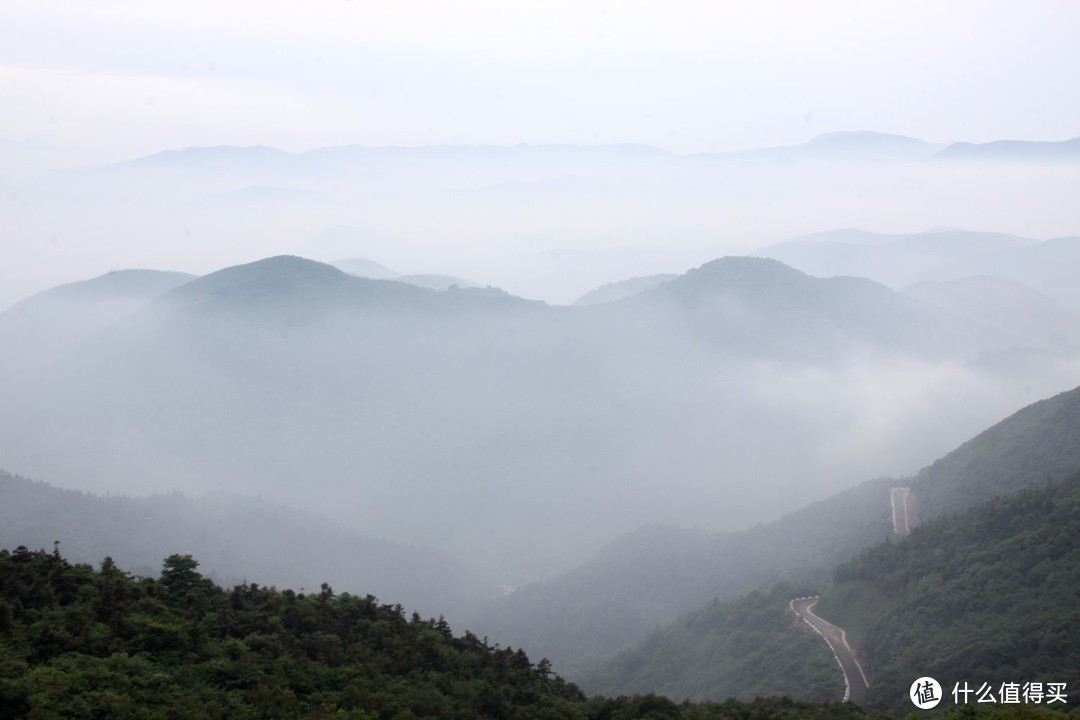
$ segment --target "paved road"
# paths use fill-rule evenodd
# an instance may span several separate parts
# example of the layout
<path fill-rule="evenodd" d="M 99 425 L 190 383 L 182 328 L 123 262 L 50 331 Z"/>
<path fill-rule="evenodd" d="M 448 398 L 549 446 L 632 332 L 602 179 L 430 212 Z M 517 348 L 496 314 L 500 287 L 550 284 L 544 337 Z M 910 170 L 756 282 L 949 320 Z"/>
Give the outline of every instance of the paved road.
<path fill-rule="evenodd" d="M 790 603 L 791 609 L 823 637 L 829 645 L 843 672 L 846 686 L 844 700 L 859 704 L 864 701 L 869 684 L 864 673 L 847 641 L 845 631 L 813 614 L 812 609 L 819 599 L 816 596 L 792 599 Z"/>
<path fill-rule="evenodd" d="M 910 531 L 910 521 L 908 509 L 908 497 L 911 489 L 904 487 L 897 488 L 892 488 L 890 496 L 892 508 L 894 530 L 895 534 L 901 537 L 907 536 Z"/>

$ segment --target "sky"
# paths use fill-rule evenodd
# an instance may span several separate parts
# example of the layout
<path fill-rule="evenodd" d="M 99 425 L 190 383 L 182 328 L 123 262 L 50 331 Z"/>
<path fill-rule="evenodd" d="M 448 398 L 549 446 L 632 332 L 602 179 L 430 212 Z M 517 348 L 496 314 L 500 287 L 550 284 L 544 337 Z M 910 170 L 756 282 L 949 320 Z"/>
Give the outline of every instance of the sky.
<path fill-rule="evenodd" d="M 128 0 L 2 0 L 0 9 L 0 140 L 40 141 L 63 148 L 82 161 L 106 162 L 189 145 L 264 144 L 295 151 L 341 144 L 386 145 L 640 142 L 687 153 L 799 143 L 825 132 L 864 129 L 912 135 L 929 141 L 1060 140 L 1080 135 L 1080 94 L 1072 91 L 1080 64 L 1080 4 L 1069 0 L 985 1 L 672 2 L 462 1 L 452 2 L 340 0 L 235 2 L 204 0 L 171 3 Z"/>

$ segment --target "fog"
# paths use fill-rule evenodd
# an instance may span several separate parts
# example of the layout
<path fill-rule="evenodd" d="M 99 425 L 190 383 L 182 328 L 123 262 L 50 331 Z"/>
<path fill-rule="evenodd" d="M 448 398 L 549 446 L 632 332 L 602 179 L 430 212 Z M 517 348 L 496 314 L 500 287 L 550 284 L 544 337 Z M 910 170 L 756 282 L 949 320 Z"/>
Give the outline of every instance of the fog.
<path fill-rule="evenodd" d="M 1036 399 L 1073 386 L 1078 368 L 1074 346 L 1030 343 L 863 279 L 816 279 L 772 260 L 728 256 L 620 301 L 566 308 L 518 298 L 493 288 L 432 290 L 396 281 L 360 278 L 314 261 L 284 255 L 194 278 L 177 274 L 117 273 L 31 298 L 1 315 L 5 344 L 2 464 L 13 472 L 94 493 L 235 492 L 317 513 L 372 537 L 438 549 L 486 573 L 489 586 L 513 586 L 571 568 L 613 537 L 656 521 L 711 530 L 738 530 L 782 514 L 874 476 L 910 474 L 1001 417 Z"/>
<path fill-rule="evenodd" d="M 946 7 L 830 0 L 811 9 L 778 1 L 702 8 L 700 3 L 487 3 L 321 3 L 300 13 L 288 3 L 190 3 L 172 8 L 115 0 L 101 3 L 11 3 L 0 9 L 0 392 L 0 544 L 61 544 L 68 558 L 96 563 L 109 554 L 136 573 L 152 575 L 166 554 L 194 552 L 214 579 L 366 593 L 550 655 L 581 673 L 685 611 L 783 579 L 820 585 L 837 564 L 887 538 L 886 487 L 931 482 L 920 471 L 1020 409 L 1080 385 L 1080 94 L 1064 91 L 1080 63 L 1076 3 L 951 3 Z M 1049 477 L 1073 458 L 1033 461 L 1022 445 L 1046 430 L 1032 420 L 1007 460 Z M 962 482 L 928 498 L 966 497 Z M 920 507 L 928 518 L 967 507 Z M 974 467 L 1004 464 L 989 452 Z"/>
<path fill-rule="evenodd" d="M 643 145 L 341 147 L 294 153 L 263 147 L 190 148 L 107 165 L 60 168 L 26 147 L 20 171 L 6 176 L 4 295 L 0 467 L 65 488 L 117 494 L 230 492 L 310 512 L 373 538 L 437 549 L 483 575 L 483 588 L 514 587 L 573 568 L 612 538 L 653 522 L 728 532 L 766 521 L 872 477 L 909 475 L 1023 405 L 1076 385 L 1080 302 L 1071 279 L 1079 248 L 1075 233 L 1080 173 L 1073 142 L 967 148 L 890 135 L 838 132 L 795 145 L 716 154 L 680 154 Z M 116 274 L 30 296 L 45 287 L 125 268 L 165 270 Z M 613 302 L 573 307 L 578 298 L 606 283 Z M 737 256 L 771 256 L 789 265 Z"/>
<path fill-rule="evenodd" d="M 159 154 L 140 161 L 74 170 L 24 171 L 0 178 L 6 203 L 1 221 L 7 261 L 0 270 L 0 305 L 7 306 L 33 292 L 121 268 L 139 267 L 200 273 L 285 252 L 327 262 L 350 258 L 368 258 L 405 274 L 444 273 L 527 297 L 565 305 L 597 286 L 639 275 L 680 272 L 725 254 L 746 254 L 795 236 L 847 226 L 888 233 L 915 233 L 942 226 L 1010 233 L 1041 240 L 1075 233 L 1074 198 L 1080 188 L 1080 167 L 1074 162 L 968 162 L 940 159 L 917 147 L 911 157 L 893 158 L 890 137 L 850 134 L 790 148 L 723 155 L 680 155 L 639 146 L 589 147 L 336 148 L 299 155 L 256 148 L 211 148 Z"/>

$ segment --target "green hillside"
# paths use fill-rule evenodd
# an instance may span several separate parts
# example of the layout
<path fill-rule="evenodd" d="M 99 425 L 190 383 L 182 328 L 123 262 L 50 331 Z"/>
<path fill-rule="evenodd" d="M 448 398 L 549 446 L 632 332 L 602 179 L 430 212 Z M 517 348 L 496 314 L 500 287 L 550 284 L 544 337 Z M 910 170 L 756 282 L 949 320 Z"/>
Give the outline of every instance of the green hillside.
<path fill-rule="evenodd" d="M 835 570 L 835 584 L 824 593 L 814 612 L 846 629 L 871 679 L 867 709 L 901 715 L 912 709 L 907 692 L 913 679 L 929 674 L 950 692 L 956 683 L 991 684 L 997 694 L 1003 683 L 1063 683 L 1075 689 L 1080 683 L 1080 505 L 1079 473 L 1064 482 L 1023 489 L 1007 498 L 994 498 L 975 509 L 921 526 L 902 542 L 883 542 Z M 832 698 L 842 692 L 841 677 L 825 644 L 789 613 L 786 600 L 806 591 L 785 584 L 726 603 L 715 602 L 658 630 L 580 680 L 585 689 L 601 692 L 657 692 L 673 698 L 704 699 L 782 693 L 809 699 Z"/>
<path fill-rule="evenodd" d="M 817 609 L 822 616 L 841 626 L 858 625 L 861 629 L 855 643 L 871 678 L 868 706 L 882 710 L 902 710 L 913 678 L 929 674 L 950 689 L 958 682 L 989 683 L 996 688 L 1007 682 L 1065 682 L 1072 688 L 1080 687 L 1080 496 L 1080 474 L 1065 481 L 1028 489 L 1008 498 L 996 498 L 960 516 L 938 520 L 918 528 L 905 542 L 882 544 L 836 570 L 836 585 L 824 594 Z"/>
<path fill-rule="evenodd" d="M 619 653 L 599 671 L 582 677 L 581 683 L 587 690 L 610 694 L 653 691 L 675 699 L 716 700 L 730 697 L 745 699 L 764 696 L 787 695 L 820 701 L 840 699 L 844 693 L 843 678 L 827 645 L 789 609 L 789 599 L 806 593 L 785 582 L 766 592 L 753 592 L 737 600 L 724 603 L 718 601 L 654 632 L 634 647 Z"/>
<path fill-rule="evenodd" d="M 401 607 L 379 604 L 375 598 L 336 593 L 324 583 L 319 592 L 308 594 L 244 584 L 227 591 L 201 576 L 191 555 L 170 555 L 157 579 L 132 577 L 106 558 L 99 569 L 69 563 L 57 552 L 0 550 L 0 718 L 231 718 L 334 718 L 404 720 L 411 718 L 617 720 L 638 718 L 699 720 L 742 719 L 820 720 L 870 717 L 852 705 L 799 703 L 784 698 L 692 706 L 654 695 L 591 699 L 553 673 L 548 662 L 532 663 L 523 651 L 495 646 L 471 634 L 456 638 L 445 621 L 406 617 Z"/>
<path fill-rule="evenodd" d="M 1029 405 L 983 432 L 923 470 L 910 483 L 918 497 L 920 518 L 938 517 L 978 506 L 991 497 L 1011 494 L 1024 487 L 1065 479 L 1080 470 L 1080 387 Z"/>

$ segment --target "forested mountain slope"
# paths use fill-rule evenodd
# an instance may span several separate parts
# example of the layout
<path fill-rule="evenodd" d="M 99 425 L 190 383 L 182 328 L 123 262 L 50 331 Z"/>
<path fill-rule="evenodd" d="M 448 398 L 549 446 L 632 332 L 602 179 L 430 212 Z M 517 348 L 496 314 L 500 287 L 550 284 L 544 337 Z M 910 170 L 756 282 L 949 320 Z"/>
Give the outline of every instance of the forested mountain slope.
<path fill-rule="evenodd" d="M 828 646 L 788 607 L 791 598 L 807 594 L 805 590 L 784 582 L 766 591 L 754 591 L 736 600 L 716 601 L 654 632 L 633 647 L 618 653 L 598 670 L 582 674 L 579 682 L 587 691 L 610 695 L 656 692 L 673 699 L 718 700 L 730 697 L 741 699 L 780 695 L 820 701 L 841 699 L 844 695 L 844 679 Z"/>
<path fill-rule="evenodd" d="M 144 718 L 347 718 L 351 720 L 401 720 L 424 717 L 470 720 L 484 718 L 563 720 L 731 720 L 853 720 L 871 717 L 851 704 L 794 702 L 785 698 L 682 706 L 657 695 L 591 699 L 553 673 L 546 660 L 534 664 L 524 652 L 492 645 L 470 633 L 456 638 L 445 620 L 426 620 L 368 596 L 335 593 L 328 584 L 308 594 L 244 584 L 227 590 L 202 577 L 191 555 L 169 555 L 157 579 L 132 577 L 107 558 L 99 568 L 71 564 L 59 554 L 20 548 L 0 551 L 0 717 L 13 719 L 45 717 Z"/>
<path fill-rule="evenodd" d="M 920 517 L 927 518 L 941 516 L 978 506 L 993 496 L 1011 494 L 1026 486 L 1061 480 L 1080 470 L 1080 387 L 1031 404 L 986 430 L 921 471 L 910 483 L 918 497 Z"/>
<path fill-rule="evenodd" d="M 950 691 L 956 683 L 991 684 L 996 698 L 1003 683 L 1066 683 L 1070 690 L 1080 686 L 1080 485 L 1080 473 L 1065 480 L 1031 487 L 1008 497 L 994 498 L 961 515 L 938 519 L 917 528 L 904 542 L 881 544 L 835 570 L 835 585 L 824 594 L 817 611 L 835 623 L 860 626 L 857 649 L 872 680 L 867 705 L 878 710 L 903 711 L 908 687 L 915 676 L 930 675 Z"/>
<path fill-rule="evenodd" d="M 545 582 L 525 587 L 484 611 L 472 626 L 555 659 L 569 675 L 591 671 L 608 654 L 644 638 L 652 629 L 717 598 L 727 600 L 786 578 L 822 590 L 834 566 L 892 536 L 889 487 L 908 484 L 916 494 L 921 518 L 952 516 L 995 497 L 1014 494 L 1026 487 L 1080 472 L 1080 388 L 1035 403 L 998 423 L 909 479 L 871 481 L 767 524 L 739 533 L 713 536 L 654 530 L 624 537 L 583 567 Z"/>
<path fill-rule="evenodd" d="M 1033 485 L 1022 475 L 1008 488 L 996 484 L 1002 495 L 990 498 L 969 478 L 960 477 L 983 502 L 975 509 L 954 511 L 916 528 L 906 540 L 885 540 L 835 569 L 835 583 L 825 590 L 814 611 L 846 630 L 870 677 L 869 708 L 901 713 L 910 708 L 907 692 L 913 678 L 929 674 L 950 690 L 956 682 L 989 683 L 996 689 L 1006 682 L 1080 683 L 1080 611 L 1075 602 L 1080 595 L 1080 477 L 1078 473 L 1063 481 Z M 783 585 L 724 603 L 717 602 L 677 619 L 578 679 L 587 689 L 603 692 L 659 692 L 674 698 L 717 698 L 747 688 L 780 688 L 795 697 L 817 698 L 826 687 L 809 669 L 817 667 L 826 646 L 813 634 L 813 644 L 795 632 L 786 600 L 808 592 Z M 833 663 L 832 678 L 841 678 Z"/>

